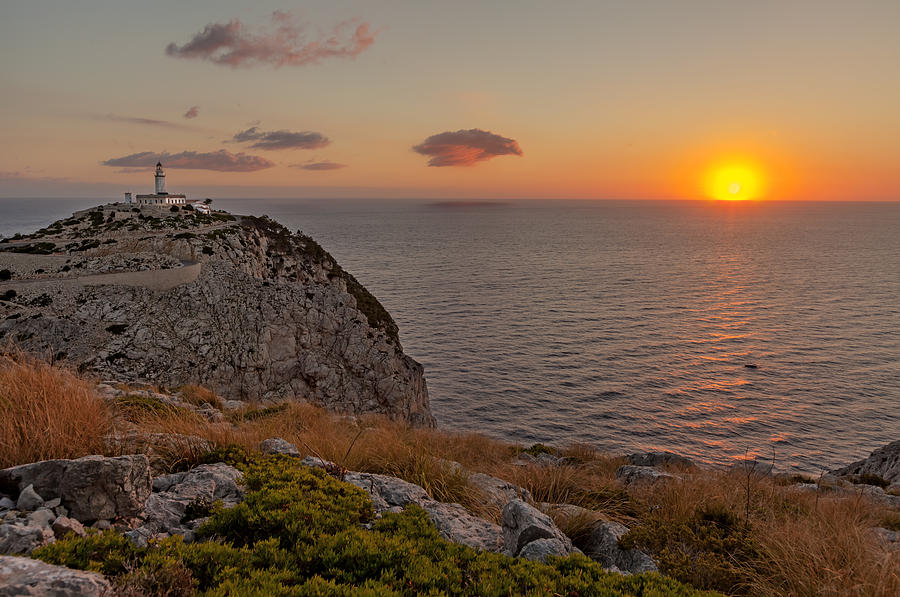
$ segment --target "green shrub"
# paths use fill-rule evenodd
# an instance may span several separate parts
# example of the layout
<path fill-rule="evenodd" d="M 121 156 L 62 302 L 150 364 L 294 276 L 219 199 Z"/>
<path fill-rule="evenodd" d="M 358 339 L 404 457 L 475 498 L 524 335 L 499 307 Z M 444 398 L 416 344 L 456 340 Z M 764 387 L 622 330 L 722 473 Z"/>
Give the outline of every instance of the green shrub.
<path fill-rule="evenodd" d="M 601 566 L 580 555 L 543 564 L 477 550 L 443 540 L 423 510 L 412 505 L 399 514 L 388 514 L 374 522 L 371 502 L 363 491 L 285 456 L 255 457 L 243 466 L 246 500 L 231 509 L 214 508 L 210 520 L 198 529 L 198 537 L 212 539 L 185 545 L 177 536 L 138 549 L 113 532 L 66 538 L 34 552 L 33 556 L 50 563 L 100 571 L 113 577 L 119 587 L 134 587 L 148 594 L 199 594 L 211 596 L 242 595 L 274 596 L 303 595 L 564 595 L 574 597 L 590 595 L 694 596 L 704 594 L 658 574 L 627 576 L 607 573 Z"/>

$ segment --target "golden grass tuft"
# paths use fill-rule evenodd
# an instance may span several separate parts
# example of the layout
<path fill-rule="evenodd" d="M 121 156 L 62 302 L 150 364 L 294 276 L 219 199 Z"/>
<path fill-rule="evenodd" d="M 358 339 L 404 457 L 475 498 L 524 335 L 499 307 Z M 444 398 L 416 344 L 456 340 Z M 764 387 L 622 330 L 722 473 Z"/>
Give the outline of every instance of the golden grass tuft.
<path fill-rule="evenodd" d="M 183 401 L 197 407 L 201 407 L 208 404 L 220 410 L 224 410 L 224 404 L 221 398 L 214 392 L 206 388 L 192 384 L 188 384 L 179 389 L 180 396 Z"/>
<path fill-rule="evenodd" d="M 112 417 L 102 398 L 97 394 L 95 385 L 63 367 L 51 365 L 17 350 L 12 350 L 0 356 L 0 462 L 0 468 L 49 459 L 78 457 L 91 454 L 103 453 L 105 446 L 104 437 L 112 428 Z"/>

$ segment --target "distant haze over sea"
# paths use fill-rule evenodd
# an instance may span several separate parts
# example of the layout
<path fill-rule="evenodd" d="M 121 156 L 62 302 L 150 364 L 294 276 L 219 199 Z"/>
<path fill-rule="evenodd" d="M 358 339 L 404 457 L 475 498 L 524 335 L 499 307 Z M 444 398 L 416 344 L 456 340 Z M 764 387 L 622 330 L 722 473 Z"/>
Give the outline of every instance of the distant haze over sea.
<path fill-rule="evenodd" d="M 310 234 L 379 298 L 398 323 L 405 352 L 425 365 L 434 414 L 443 429 L 481 432 L 526 444 L 584 442 L 612 451 L 671 450 L 709 463 L 727 463 L 748 453 L 771 459 L 774 450 L 778 468 L 816 472 L 855 460 L 900 435 L 900 203 L 519 201 L 491 202 L 464 201 L 236 200 L 216 200 L 213 206 L 237 213 L 269 214 L 290 228 Z M 0 235 L 31 231 L 100 201 L 51 199 L 0 199 Z"/>

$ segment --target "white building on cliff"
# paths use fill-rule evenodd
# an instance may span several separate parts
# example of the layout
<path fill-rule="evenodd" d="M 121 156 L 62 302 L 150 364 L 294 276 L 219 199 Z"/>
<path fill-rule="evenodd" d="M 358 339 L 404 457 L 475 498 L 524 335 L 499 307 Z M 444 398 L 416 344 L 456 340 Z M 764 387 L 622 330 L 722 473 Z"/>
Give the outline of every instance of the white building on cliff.
<path fill-rule="evenodd" d="M 161 206 L 172 205 L 182 205 L 193 202 L 187 200 L 185 194 L 171 194 L 166 191 L 165 182 L 165 174 L 161 163 L 158 161 L 155 171 L 155 193 L 151 194 L 137 194 L 132 201 L 132 193 L 125 193 L 126 202 L 135 203 L 139 205 L 157 205 Z"/>

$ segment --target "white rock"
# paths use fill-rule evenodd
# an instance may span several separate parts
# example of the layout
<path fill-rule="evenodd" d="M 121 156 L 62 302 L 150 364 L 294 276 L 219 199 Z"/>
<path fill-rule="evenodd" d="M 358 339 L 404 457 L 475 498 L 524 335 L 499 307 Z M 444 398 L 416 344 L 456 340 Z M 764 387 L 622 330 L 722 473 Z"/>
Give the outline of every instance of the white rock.
<path fill-rule="evenodd" d="M 550 517 L 521 500 L 514 500 L 509 502 L 503 510 L 502 517 L 502 528 L 505 554 L 517 556 L 527 544 L 540 539 L 557 539 L 564 545 L 567 554 L 573 551 L 571 540 L 557 528 Z"/>
<path fill-rule="evenodd" d="M 0 556 L 0 597 L 26 596 L 45 597 L 101 597 L 111 593 L 112 588 L 102 575 L 94 572 L 85 572 L 48 564 L 41 561 L 18 557 Z"/>

